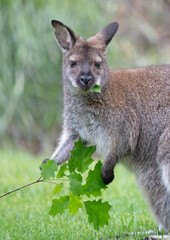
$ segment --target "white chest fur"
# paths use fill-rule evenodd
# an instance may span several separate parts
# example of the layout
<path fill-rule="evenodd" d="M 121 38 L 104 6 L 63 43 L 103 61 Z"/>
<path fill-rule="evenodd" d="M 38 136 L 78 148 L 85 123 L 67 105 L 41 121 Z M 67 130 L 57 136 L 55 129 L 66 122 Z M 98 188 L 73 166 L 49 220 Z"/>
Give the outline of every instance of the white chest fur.
<path fill-rule="evenodd" d="M 76 130 L 81 138 L 86 141 L 87 141 L 88 144 L 92 145 L 96 145 L 97 149 L 98 152 L 104 157 L 109 148 L 111 141 L 108 130 L 103 124 L 100 114 L 97 116 L 88 112 L 89 113 L 83 114 L 81 115 L 77 114 L 75 124 L 76 122 Z"/>

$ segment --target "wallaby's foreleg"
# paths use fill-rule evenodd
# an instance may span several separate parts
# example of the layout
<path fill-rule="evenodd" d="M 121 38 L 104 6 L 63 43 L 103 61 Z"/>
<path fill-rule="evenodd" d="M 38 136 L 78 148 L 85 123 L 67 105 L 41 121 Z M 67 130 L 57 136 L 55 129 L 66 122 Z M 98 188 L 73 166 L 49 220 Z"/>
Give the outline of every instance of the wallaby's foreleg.
<path fill-rule="evenodd" d="M 74 145 L 75 141 L 79 140 L 77 135 L 70 135 L 66 136 L 66 134 L 63 134 L 61 138 L 61 140 L 59 144 L 59 145 L 50 158 L 50 160 L 54 160 L 59 164 L 63 163 L 64 162 L 69 159 L 71 155 L 70 151 L 74 149 Z"/>
<path fill-rule="evenodd" d="M 101 175 L 104 183 L 107 184 L 109 184 L 114 178 L 114 173 L 113 171 L 115 166 L 118 161 L 118 157 L 114 154 L 112 153 L 110 153 L 107 155 L 102 167 L 102 171 Z"/>

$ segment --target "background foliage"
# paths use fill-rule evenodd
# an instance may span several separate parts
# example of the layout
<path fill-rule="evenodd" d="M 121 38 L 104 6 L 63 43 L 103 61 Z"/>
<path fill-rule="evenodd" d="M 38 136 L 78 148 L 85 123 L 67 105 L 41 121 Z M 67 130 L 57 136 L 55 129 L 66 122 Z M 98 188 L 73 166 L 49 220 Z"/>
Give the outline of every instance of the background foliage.
<path fill-rule="evenodd" d="M 113 68 L 125 68 L 142 66 L 152 64 L 159 64 L 170 63 L 170 32 L 169 28 L 170 0 L 152 0 L 148 1 L 132 0 L 106 0 L 108 1 L 98 0 L 89 1 L 83 0 L 68 0 L 64 1 L 56 0 L 32 0 L 28 1 L 24 0 L 0 0 L 0 110 L 0 144 L 4 146 L 12 144 L 16 147 L 24 147 L 34 152 L 45 151 L 51 152 L 59 135 L 61 127 L 62 113 L 62 92 L 61 69 L 62 56 L 53 36 L 53 30 L 50 24 L 51 19 L 58 19 L 68 25 L 76 32 L 86 38 L 96 33 L 105 25 L 113 21 L 117 21 L 121 24 L 119 30 L 109 49 L 108 56 L 109 65 Z"/>

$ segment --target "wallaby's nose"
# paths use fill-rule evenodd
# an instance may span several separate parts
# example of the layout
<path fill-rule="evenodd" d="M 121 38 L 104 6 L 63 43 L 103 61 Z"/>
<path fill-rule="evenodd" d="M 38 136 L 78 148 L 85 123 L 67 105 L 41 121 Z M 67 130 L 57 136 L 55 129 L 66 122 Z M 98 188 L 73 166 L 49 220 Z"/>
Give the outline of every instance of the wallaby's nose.
<path fill-rule="evenodd" d="M 88 84 L 91 80 L 91 76 L 89 75 L 81 75 L 80 80 L 83 84 L 88 85 Z"/>

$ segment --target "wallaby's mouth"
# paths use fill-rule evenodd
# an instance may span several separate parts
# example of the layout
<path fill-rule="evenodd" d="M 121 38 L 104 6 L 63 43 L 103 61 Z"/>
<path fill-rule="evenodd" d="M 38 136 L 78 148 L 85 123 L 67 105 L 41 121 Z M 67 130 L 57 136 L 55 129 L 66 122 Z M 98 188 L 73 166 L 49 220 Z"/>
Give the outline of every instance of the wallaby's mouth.
<path fill-rule="evenodd" d="M 90 80 L 84 80 L 80 78 L 77 83 L 78 86 L 81 90 L 88 91 L 95 86 L 94 80 L 91 78 L 88 79 Z"/>

